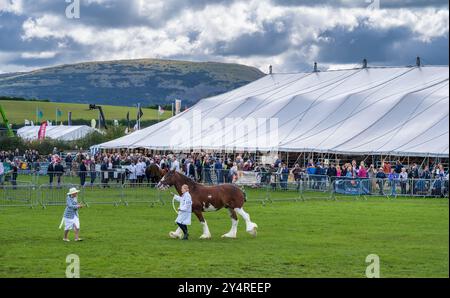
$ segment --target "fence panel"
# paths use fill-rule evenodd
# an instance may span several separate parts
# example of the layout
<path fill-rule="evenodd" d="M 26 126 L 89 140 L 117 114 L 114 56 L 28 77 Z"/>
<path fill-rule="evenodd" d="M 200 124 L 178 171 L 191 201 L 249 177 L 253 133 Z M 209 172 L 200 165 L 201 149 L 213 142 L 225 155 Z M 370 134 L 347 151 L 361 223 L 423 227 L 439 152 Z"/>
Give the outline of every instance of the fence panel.
<path fill-rule="evenodd" d="M 125 183 L 122 188 L 122 202 L 127 205 L 133 203 L 147 203 L 152 205 L 157 204 L 164 204 L 171 201 L 171 196 L 169 192 L 163 192 L 157 189 L 155 184 L 141 183 L 135 183 L 133 184 L 129 183 Z"/>
<path fill-rule="evenodd" d="M 34 186 L 30 185 L 4 185 L 0 187 L 0 207 L 17 207 L 24 206 L 33 207 L 35 203 L 35 199 L 33 199 L 34 190 Z"/>
<path fill-rule="evenodd" d="M 66 204 L 67 193 L 69 189 L 73 187 L 77 187 L 77 185 L 71 184 L 62 184 L 60 185 L 44 184 L 39 186 L 38 191 L 40 195 L 40 204 L 45 207 L 48 206 L 60 206 Z"/>
<path fill-rule="evenodd" d="M 333 182 L 333 194 L 366 196 L 367 195 L 394 197 L 448 197 L 448 181 L 444 179 L 408 179 L 402 181 L 398 179 L 381 179 L 375 178 L 369 179 L 347 178 L 338 178 L 336 177 Z"/>
<path fill-rule="evenodd" d="M 80 193 L 79 198 L 80 196 L 81 201 L 87 204 L 110 204 L 117 205 L 122 202 L 123 194 L 122 184 L 113 183 L 107 184 L 98 183 L 94 184 L 85 184 L 85 186 L 80 188 Z"/>
<path fill-rule="evenodd" d="M 303 184 L 303 191 L 307 192 L 311 191 L 314 192 L 329 192 L 331 183 L 329 177 L 324 175 L 305 175 L 302 180 Z"/>

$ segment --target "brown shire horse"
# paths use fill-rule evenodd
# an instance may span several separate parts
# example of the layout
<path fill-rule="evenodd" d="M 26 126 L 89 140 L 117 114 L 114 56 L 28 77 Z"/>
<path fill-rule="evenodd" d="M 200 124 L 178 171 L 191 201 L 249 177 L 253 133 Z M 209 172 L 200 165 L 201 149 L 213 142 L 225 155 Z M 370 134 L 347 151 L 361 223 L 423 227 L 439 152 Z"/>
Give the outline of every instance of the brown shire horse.
<path fill-rule="evenodd" d="M 181 189 L 182 185 L 187 184 L 189 187 L 189 192 L 192 198 L 192 210 L 199 220 L 203 227 L 203 233 L 200 238 L 203 239 L 211 239 L 211 234 L 202 213 L 209 211 L 216 211 L 222 208 L 227 208 L 232 222 L 231 231 L 221 236 L 224 238 L 236 238 L 238 222 L 238 213 L 246 221 L 246 231 L 254 237 L 257 233 L 257 225 L 250 220 L 249 214 L 244 211 L 243 207 L 245 200 L 245 196 L 241 189 L 234 185 L 230 184 L 226 184 L 214 186 L 205 186 L 194 181 L 190 178 L 172 169 L 162 178 L 158 185 L 159 189 L 164 190 L 174 186 L 180 196 L 182 194 Z M 175 232 L 169 232 L 171 238 L 181 238 L 182 232 L 179 227 Z"/>
<path fill-rule="evenodd" d="M 148 183 L 150 183 L 156 185 L 162 178 L 166 173 L 167 172 L 165 169 L 161 169 L 157 164 L 154 163 L 145 168 L 145 173 Z"/>

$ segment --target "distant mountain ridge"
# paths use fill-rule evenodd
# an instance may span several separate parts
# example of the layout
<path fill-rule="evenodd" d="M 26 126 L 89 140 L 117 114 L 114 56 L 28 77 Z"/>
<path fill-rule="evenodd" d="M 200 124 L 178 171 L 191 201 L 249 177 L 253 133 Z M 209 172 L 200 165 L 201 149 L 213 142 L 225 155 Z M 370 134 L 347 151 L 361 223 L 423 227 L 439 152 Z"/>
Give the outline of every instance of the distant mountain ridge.
<path fill-rule="evenodd" d="M 262 72 L 256 68 L 238 64 L 234 64 L 211 62 L 194 62 L 156 59 L 139 59 L 135 60 L 123 60 L 79 63 L 46 68 L 24 73 L 0 74 L 0 96 L 8 96 L 41 99 L 48 99 L 53 102 L 89 103 L 131 106 L 139 103 L 146 105 L 171 103 L 175 99 L 181 99 L 185 103 L 192 105 L 203 98 L 223 93 L 247 84 L 264 76 Z"/>

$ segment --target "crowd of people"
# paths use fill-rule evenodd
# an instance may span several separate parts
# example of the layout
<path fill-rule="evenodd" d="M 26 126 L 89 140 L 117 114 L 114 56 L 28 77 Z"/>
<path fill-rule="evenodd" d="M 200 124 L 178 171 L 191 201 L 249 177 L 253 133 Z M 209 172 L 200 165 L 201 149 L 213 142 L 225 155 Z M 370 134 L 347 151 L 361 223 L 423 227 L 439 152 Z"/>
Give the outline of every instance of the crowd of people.
<path fill-rule="evenodd" d="M 372 193 L 376 188 L 380 194 L 384 194 L 385 186 L 390 185 L 390 194 L 396 195 L 398 187 L 400 194 L 411 193 L 425 181 L 435 180 L 448 186 L 448 173 L 444 168 L 443 164 L 435 163 L 431 168 L 427 165 L 421 166 L 415 163 L 406 166 L 399 160 L 394 162 L 382 161 L 378 167 L 373 164 L 368 165 L 363 161 L 359 162 L 337 163 L 326 160 L 310 160 L 305 164 L 296 163 L 290 169 L 287 163 L 277 157 L 272 164 L 258 164 L 255 155 L 250 154 L 226 156 L 206 153 L 184 154 L 152 154 L 125 152 L 121 153 L 110 153 L 102 152 L 91 154 L 81 149 L 76 152 L 63 154 L 56 147 L 51 154 L 41 156 L 37 150 L 27 150 L 23 153 L 18 150 L 0 152 L 0 183 L 3 183 L 6 174 L 11 173 L 11 183 L 15 185 L 18 171 L 43 172 L 49 177 L 49 184 L 59 186 L 63 183 L 64 176 L 78 176 L 80 180 L 80 185 L 100 183 L 106 188 L 109 182 L 123 183 L 127 182 L 133 185 L 153 182 L 149 176 L 148 168 L 155 164 L 159 169 L 174 170 L 181 172 L 195 180 L 206 184 L 227 183 L 235 183 L 245 174 L 254 173 L 258 184 L 269 184 L 276 188 L 287 189 L 289 181 L 296 182 L 308 180 L 308 186 L 313 189 L 325 188 L 329 182 L 334 186 L 336 181 L 348 181 L 367 180 Z"/>

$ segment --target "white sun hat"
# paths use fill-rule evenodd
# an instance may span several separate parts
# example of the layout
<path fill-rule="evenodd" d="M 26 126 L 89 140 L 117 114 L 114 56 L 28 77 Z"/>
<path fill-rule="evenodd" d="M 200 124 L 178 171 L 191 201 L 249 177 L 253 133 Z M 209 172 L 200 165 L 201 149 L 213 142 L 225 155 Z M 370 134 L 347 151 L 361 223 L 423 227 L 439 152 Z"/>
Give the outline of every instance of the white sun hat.
<path fill-rule="evenodd" d="M 67 195 L 70 195 L 81 192 L 77 189 L 75 188 L 70 188 L 69 193 L 68 191 Z"/>

